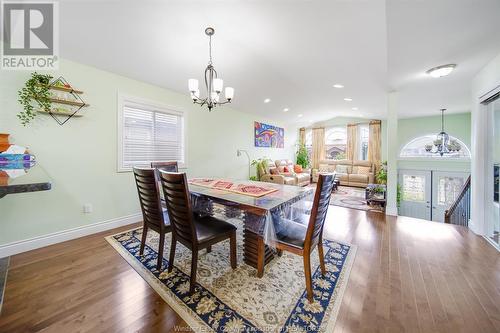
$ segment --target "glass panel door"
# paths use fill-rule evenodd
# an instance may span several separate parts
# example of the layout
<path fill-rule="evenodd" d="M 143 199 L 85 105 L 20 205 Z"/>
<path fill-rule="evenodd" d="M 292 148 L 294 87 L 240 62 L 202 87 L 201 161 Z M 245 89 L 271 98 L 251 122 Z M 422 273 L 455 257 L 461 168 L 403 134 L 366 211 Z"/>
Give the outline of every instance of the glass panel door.
<path fill-rule="evenodd" d="M 399 215 L 423 219 L 430 220 L 431 218 L 431 171 L 405 170 L 399 170 L 399 184 L 401 188 L 401 201 L 399 209 Z"/>
<path fill-rule="evenodd" d="M 463 173 L 435 171 L 433 173 L 433 184 L 432 189 L 433 193 L 432 198 L 432 221 L 444 222 L 444 215 L 446 210 L 453 204 L 460 193 L 465 182 L 469 174 Z"/>

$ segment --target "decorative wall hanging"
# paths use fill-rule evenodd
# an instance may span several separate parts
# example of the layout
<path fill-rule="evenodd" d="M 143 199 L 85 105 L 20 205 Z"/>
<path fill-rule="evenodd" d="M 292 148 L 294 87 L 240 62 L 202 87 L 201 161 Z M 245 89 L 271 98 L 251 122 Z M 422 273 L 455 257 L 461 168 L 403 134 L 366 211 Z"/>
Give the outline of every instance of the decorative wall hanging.
<path fill-rule="evenodd" d="M 77 113 L 84 107 L 90 106 L 80 96 L 84 92 L 75 89 L 61 76 L 55 80 L 51 81 L 53 77 L 49 75 L 42 75 L 35 72 L 25 85 L 19 92 L 19 101 L 23 107 L 23 111 L 18 114 L 18 117 L 24 126 L 30 123 L 35 117 L 37 113 L 43 113 L 48 114 L 60 125 L 64 125 L 67 121 L 73 117 L 78 117 L 83 115 Z"/>
<path fill-rule="evenodd" d="M 254 122 L 255 143 L 255 147 L 263 147 L 280 148 L 284 148 L 284 130 L 283 128 L 258 122 Z"/>

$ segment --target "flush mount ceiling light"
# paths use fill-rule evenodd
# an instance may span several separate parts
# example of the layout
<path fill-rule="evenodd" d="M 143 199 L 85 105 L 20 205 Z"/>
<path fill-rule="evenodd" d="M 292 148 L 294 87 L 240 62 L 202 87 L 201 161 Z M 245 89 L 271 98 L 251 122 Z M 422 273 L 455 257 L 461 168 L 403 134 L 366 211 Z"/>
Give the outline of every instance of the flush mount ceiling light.
<path fill-rule="evenodd" d="M 266 103 L 266 104 L 270 102 L 272 100 L 270 98 L 266 98 L 265 100 L 264 98 L 264 103 Z"/>
<path fill-rule="evenodd" d="M 300 118 L 303 117 L 303 116 L 304 115 L 300 114 L 296 117 Z"/>
<path fill-rule="evenodd" d="M 344 88 L 344 85 L 340 84 L 334 84 L 333 86 L 334 88 L 338 88 L 339 89 Z"/>
<path fill-rule="evenodd" d="M 456 67 L 458 65 L 454 64 L 448 64 L 444 65 L 432 68 L 425 72 L 429 75 L 435 78 L 437 78 L 449 75 Z"/>
<path fill-rule="evenodd" d="M 289 110 L 289 108 L 285 108 L 284 107 L 283 112 L 288 112 Z"/>
<path fill-rule="evenodd" d="M 354 100 L 351 98 L 344 98 L 344 101 L 347 101 L 350 102 Z"/>
<path fill-rule="evenodd" d="M 201 106 L 206 105 L 210 111 L 218 105 L 230 103 L 234 95 L 234 89 L 230 87 L 225 87 L 225 101 L 220 101 L 220 96 L 223 86 L 223 80 L 219 78 L 215 69 L 212 63 L 212 54 L 211 52 L 212 48 L 211 41 L 215 31 L 213 28 L 209 27 L 205 29 L 205 33 L 209 38 L 209 61 L 205 71 L 205 84 L 207 92 L 207 97 L 203 99 L 200 98 L 198 79 L 188 79 L 188 86 L 193 102 Z"/>

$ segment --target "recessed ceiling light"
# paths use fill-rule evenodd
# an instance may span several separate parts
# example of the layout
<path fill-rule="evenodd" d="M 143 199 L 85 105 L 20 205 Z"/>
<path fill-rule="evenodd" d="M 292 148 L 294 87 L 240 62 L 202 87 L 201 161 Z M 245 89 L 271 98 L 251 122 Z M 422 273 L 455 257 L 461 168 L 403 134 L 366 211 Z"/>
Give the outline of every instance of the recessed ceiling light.
<path fill-rule="evenodd" d="M 314 120 L 309 120 L 309 123 L 312 123 L 313 121 Z"/>
<path fill-rule="evenodd" d="M 446 64 L 448 65 L 444 65 L 432 68 L 425 72 L 429 75 L 435 78 L 446 76 L 450 74 L 456 67 L 458 65 L 454 64 Z"/>
<path fill-rule="evenodd" d="M 351 98 L 344 98 L 344 101 L 347 101 L 350 102 L 354 100 Z"/>
<path fill-rule="evenodd" d="M 353 107 L 352 110 L 357 111 L 358 109 L 358 107 Z"/>
<path fill-rule="evenodd" d="M 268 103 L 272 100 L 270 98 L 266 98 L 265 100 L 264 98 L 264 103 Z"/>
<path fill-rule="evenodd" d="M 334 88 L 338 88 L 339 89 L 344 88 L 344 85 L 340 84 L 334 84 L 333 86 Z"/>
<path fill-rule="evenodd" d="M 288 112 L 289 110 L 289 108 L 284 108 L 283 110 L 284 112 Z"/>
<path fill-rule="evenodd" d="M 300 114 L 296 117 L 300 118 L 304 115 Z"/>

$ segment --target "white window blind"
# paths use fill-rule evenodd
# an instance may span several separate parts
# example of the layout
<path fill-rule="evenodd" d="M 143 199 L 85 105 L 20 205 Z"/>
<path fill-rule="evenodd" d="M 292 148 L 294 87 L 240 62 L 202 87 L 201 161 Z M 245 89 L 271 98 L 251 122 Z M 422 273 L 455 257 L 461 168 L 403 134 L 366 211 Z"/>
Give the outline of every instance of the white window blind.
<path fill-rule="evenodd" d="M 183 114 L 174 110 L 161 109 L 156 106 L 139 103 L 134 103 L 127 100 L 122 102 L 121 127 L 121 151 L 119 165 L 120 171 L 130 170 L 135 166 L 149 166 L 151 161 L 176 161 L 183 165 L 185 156 L 184 149 L 184 119 Z"/>

